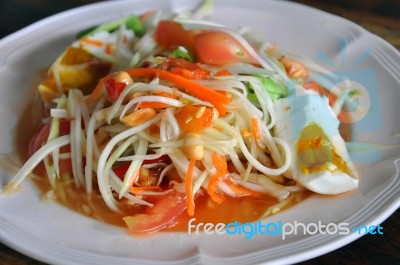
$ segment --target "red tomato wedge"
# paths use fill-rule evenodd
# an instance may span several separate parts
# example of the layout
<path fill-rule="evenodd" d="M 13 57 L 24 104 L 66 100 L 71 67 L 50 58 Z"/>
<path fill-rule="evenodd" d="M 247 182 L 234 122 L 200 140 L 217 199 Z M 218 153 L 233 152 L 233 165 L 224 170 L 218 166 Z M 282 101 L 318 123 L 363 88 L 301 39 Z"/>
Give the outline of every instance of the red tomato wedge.
<path fill-rule="evenodd" d="M 164 21 L 160 21 L 157 27 L 155 35 L 155 39 L 158 44 L 165 49 L 170 50 L 182 46 L 190 50 L 194 50 L 197 58 L 198 62 L 216 65 L 237 63 L 241 62 L 253 64 L 259 64 L 238 41 L 228 33 L 220 31 L 209 31 L 201 32 L 193 30 L 185 30 L 180 23 L 173 21 L 166 20 Z"/>
<path fill-rule="evenodd" d="M 30 141 L 28 151 L 29 156 L 31 156 L 47 141 L 50 130 L 51 124 L 50 122 L 45 124 L 44 124 L 32 138 Z"/>
<path fill-rule="evenodd" d="M 199 33 L 194 36 L 194 47 L 198 62 L 215 65 L 229 64 L 241 62 L 253 64 L 258 64 L 257 62 L 236 39 L 229 34 L 224 32 L 218 31 L 208 31 L 210 32 Z"/>
<path fill-rule="evenodd" d="M 43 125 L 30 141 L 28 149 L 28 153 L 30 157 L 46 143 L 49 136 L 51 126 L 51 122 L 47 122 L 47 123 Z M 72 166 L 71 161 L 68 157 L 67 159 L 59 159 L 59 166 L 61 174 L 68 174 L 72 172 Z M 62 119 L 60 122 L 60 136 L 67 135 L 70 133 L 70 121 Z M 70 152 L 70 146 L 68 145 L 60 148 L 60 153 L 65 153 Z"/>
<path fill-rule="evenodd" d="M 170 193 L 160 197 L 154 204 L 153 208 L 150 208 L 148 213 L 144 214 L 136 214 L 138 215 L 124 217 L 123 219 L 127 225 L 130 232 L 137 233 L 143 233 L 156 232 L 161 230 L 172 226 L 176 224 L 178 218 L 186 209 L 186 194 L 180 193 L 174 191 Z"/>
<path fill-rule="evenodd" d="M 30 142 L 28 150 L 28 154 L 31 156 L 46 143 L 49 136 L 51 126 L 51 122 L 48 122 L 44 124 L 32 138 Z M 67 120 L 60 120 L 60 136 L 68 135 L 70 132 L 70 122 Z M 69 152 L 69 146 L 65 146 L 61 148 L 62 153 L 63 152 Z"/>
<path fill-rule="evenodd" d="M 193 37 L 196 32 L 185 30 L 180 23 L 173 21 L 165 20 L 159 22 L 155 34 L 155 39 L 158 44 L 165 49 L 170 50 L 177 48 L 179 46 L 183 46 L 188 49 L 193 49 Z"/>

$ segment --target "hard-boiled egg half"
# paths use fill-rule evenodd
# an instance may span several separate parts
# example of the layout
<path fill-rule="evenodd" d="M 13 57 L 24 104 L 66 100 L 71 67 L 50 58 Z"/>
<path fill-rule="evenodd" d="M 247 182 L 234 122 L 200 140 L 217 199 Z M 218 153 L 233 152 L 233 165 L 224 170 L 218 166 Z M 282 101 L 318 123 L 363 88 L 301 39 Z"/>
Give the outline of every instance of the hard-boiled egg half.
<path fill-rule="evenodd" d="M 339 132 L 339 122 L 328 103 L 328 99 L 317 94 L 311 93 L 303 89 L 301 89 L 286 98 L 276 100 L 274 105 L 276 114 L 277 122 L 275 126 L 275 135 L 287 141 L 291 149 L 293 156 L 291 163 L 289 176 L 308 189 L 317 193 L 331 195 L 343 193 L 355 189 L 358 185 L 358 175 L 347 151 L 345 143 Z"/>

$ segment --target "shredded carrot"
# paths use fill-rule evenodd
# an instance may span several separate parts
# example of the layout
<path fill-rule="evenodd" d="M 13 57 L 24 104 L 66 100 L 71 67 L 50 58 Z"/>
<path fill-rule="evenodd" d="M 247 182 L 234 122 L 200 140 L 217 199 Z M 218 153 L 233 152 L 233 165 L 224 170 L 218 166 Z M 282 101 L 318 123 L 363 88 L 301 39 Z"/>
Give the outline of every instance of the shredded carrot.
<path fill-rule="evenodd" d="M 304 83 L 303 86 L 306 89 L 312 90 L 319 93 L 320 87 L 318 83 L 316 82 L 306 82 L 308 83 Z"/>
<path fill-rule="evenodd" d="M 178 98 L 175 95 L 167 92 L 161 91 L 155 91 L 151 93 L 154 95 L 161 96 L 162 96 L 170 98 L 175 98 L 173 99 Z"/>
<path fill-rule="evenodd" d="M 174 67 L 170 69 L 170 72 L 181 76 L 187 78 L 187 79 L 191 79 L 204 80 L 208 78 L 208 71 L 204 69 L 200 68 L 192 69 L 183 68 L 179 67 Z"/>
<path fill-rule="evenodd" d="M 197 160 L 191 159 L 189 163 L 189 166 L 186 175 L 185 185 L 185 189 L 187 196 L 187 212 L 189 216 L 193 216 L 194 214 L 195 202 L 194 204 L 193 184 L 193 174 L 196 161 Z"/>
<path fill-rule="evenodd" d="M 222 116 L 227 112 L 225 104 L 229 103 L 231 101 L 227 96 L 220 93 L 196 82 L 175 74 L 169 72 L 164 70 L 152 68 L 135 68 L 126 70 L 127 73 L 133 77 L 152 77 L 156 76 L 162 79 L 170 81 L 175 84 L 178 88 L 183 90 L 188 93 L 202 100 L 207 101 L 214 105 Z"/>
<path fill-rule="evenodd" d="M 274 45 L 269 47 L 264 51 L 269 55 L 273 55 L 275 54 L 277 49 L 276 45 Z"/>
<path fill-rule="evenodd" d="M 291 78 L 305 78 L 309 75 L 308 71 L 304 65 L 300 62 L 296 60 L 282 56 L 283 57 L 279 58 L 280 61 L 283 65 L 286 71 L 288 76 Z"/>
<path fill-rule="evenodd" d="M 89 96 L 90 97 L 86 98 L 86 103 L 90 105 L 91 104 L 95 102 L 101 95 L 102 90 L 104 86 L 105 80 L 105 78 L 100 79 L 100 80 L 95 88 Z"/>
<path fill-rule="evenodd" d="M 261 140 L 260 130 L 259 123 L 259 122 L 254 116 L 251 120 L 251 130 L 254 137 L 256 143 L 259 148 L 264 148 L 264 146 Z"/>
<path fill-rule="evenodd" d="M 261 198 L 265 197 L 265 195 L 261 193 L 257 192 L 241 186 L 237 185 L 230 180 L 226 180 L 225 182 L 232 191 L 239 197 L 247 196 L 248 197 L 257 198 Z"/>
<path fill-rule="evenodd" d="M 88 105 L 92 104 L 98 99 L 99 99 L 102 93 L 102 91 L 105 85 L 105 82 L 111 78 L 112 76 L 112 74 L 110 74 L 100 79 L 97 85 L 90 95 L 86 98 L 86 102 Z"/>
<path fill-rule="evenodd" d="M 232 75 L 230 71 L 226 69 L 224 69 L 219 71 L 214 75 L 217 76 L 228 76 Z"/>
<path fill-rule="evenodd" d="M 248 138 L 252 136 L 251 132 L 246 128 L 240 128 L 240 132 L 242 137 L 244 138 Z"/>
<path fill-rule="evenodd" d="M 224 195 L 216 191 L 218 184 L 219 179 L 219 175 L 214 174 L 212 175 L 211 176 L 210 181 L 207 187 L 207 192 L 209 195 L 212 201 L 216 203 L 222 203 L 225 199 Z"/>
<path fill-rule="evenodd" d="M 152 102 L 142 101 L 144 102 L 140 102 L 138 105 L 139 108 L 151 108 L 160 109 L 169 107 L 169 105 L 164 103 L 158 102 Z M 166 92 L 160 91 L 155 91 L 157 92 L 153 92 L 152 95 L 166 97 L 175 99 L 177 97 L 172 94 Z"/>
<path fill-rule="evenodd" d="M 140 20 L 142 23 L 150 16 L 155 13 L 155 10 L 149 10 L 147 11 L 143 14 L 140 16 Z"/>
<path fill-rule="evenodd" d="M 259 126 L 258 121 L 257 119 L 253 117 L 251 120 L 252 130 L 252 132 L 257 142 L 258 141 L 261 139 L 260 134 Z"/>
<path fill-rule="evenodd" d="M 307 82 L 309 83 L 304 83 L 303 86 L 306 89 L 312 90 L 322 95 L 327 97 L 329 101 L 329 105 L 331 105 L 331 106 L 336 102 L 337 98 L 337 96 L 326 89 L 320 86 L 319 83 L 315 82 Z"/>
<path fill-rule="evenodd" d="M 108 43 L 106 46 L 105 51 L 107 54 L 112 54 L 114 49 L 114 46 L 112 44 Z"/>
<path fill-rule="evenodd" d="M 221 178 L 226 175 L 227 171 L 227 162 L 225 156 L 222 156 L 215 153 L 213 153 L 212 158 L 213 164 L 216 170 L 216 172 L 215 173 L 211 175 L 209 183 L 207 187 L 207 192 L 212 200 L 216 203 L 222 203 L 225 199 L 224 195 L 217 190 L 218 184 Z"/>
<path fill-rule="evenodd" d="M 130 190 L 133 194 L 138 194 L 144 191 L 161 191 L 162 189 L 158 186 L 142 186 L 138 187 L 132 186 L 131 185 Z"/>
<path fill-rule="evenodd" d="M 163 62 L 160 68 L 181 76 L 182 76 L 188 79 L 194 79 L 203 80 L 208 79 L 210 72 L 208 69 L 202 67 L 200 64 L 191 62 L 187 60 L 180 58 L 173 58 L 170 54 L 167 59 Z"/>
<path fill-rule="evenodd" d="M 221 175 L 225 175 L 227 172 L 227 161 L 225 157 L 226 156 L 220 155 L 216 154 L 218 153 L 213 153 L 212 157 L 212 161 L 214 166 L 216 169 L 217 173 L 218 173 Z"/>
<path fill-rule="evenodd" d="M 161 109 L 169 107 L 169 105 L 161 102 L 150 102 L 144 101 L 146 102 L 140 102 L 138 105 L 139 108 L 150 108 Z"/>
<path fill-rule="evenodd" d="M 85 43 L 88 44 L 95 46 L 101 47 L 103 46 L 103 42 L 99 40 L 89 39 L 91 38 L 86 37 L 84 39 L 83 37 L 80 41 Z"/>

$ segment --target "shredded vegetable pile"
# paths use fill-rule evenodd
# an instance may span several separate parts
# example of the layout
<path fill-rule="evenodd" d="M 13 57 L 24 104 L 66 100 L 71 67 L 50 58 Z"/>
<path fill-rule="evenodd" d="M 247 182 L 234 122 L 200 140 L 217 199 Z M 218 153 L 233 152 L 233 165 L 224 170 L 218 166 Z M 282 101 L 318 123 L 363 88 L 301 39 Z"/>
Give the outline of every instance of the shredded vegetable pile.
<path fill-rule="evenodd" d="M 70 178 L 77 187 L 84 188 L 88 194 L 99 191 L 106 205 L 113 211 L 119 211 L 121 201 L 157 209 L 151 197 L 167 196 L 171 208 L 176 207 L 190 215 L 195 214 L 197 197 L 209 196 L 214 203 L 222 203 L 230 198 L 241 197 L 261 198 L 267 197 L 276 199 L 276 205 L 268 210 L 264 216 L 280 210 L 293 193 L 304 188 L 293 177 L 291 166 L 295 155 L 287 139 L 278 135 L 275 129 L 280 120 L 277 116 L 275 102 L 288 97 L 291 92 L 288 83 L 306 90 L 323 91 L 315 81 L 309 79 L 309 71 L 322 71 L 317 67 L 290 55 L 286 55 L 270 42 L 260 41 L 248 30 L 235 31 L 224 26 L 200 19 L 210 13 L 208 1 L 195 11 L 179 15 L 164 11 L 150 11 L 140 16 L 133 15 L 80 32 L 78 37 L 52 65 L 46 78 L 38 88 L 50 117 L 31 143 L 30 150 L 32 155 L 9 184 L 9 191 L 14 189 L 43 161 L 51 185 L 55 187 L 59 178 Z M 124 221 L 134 230 L 140 216 L 127 216 Z M 336 101 L 336 96 L 326 93 L 331 103 Z"/>

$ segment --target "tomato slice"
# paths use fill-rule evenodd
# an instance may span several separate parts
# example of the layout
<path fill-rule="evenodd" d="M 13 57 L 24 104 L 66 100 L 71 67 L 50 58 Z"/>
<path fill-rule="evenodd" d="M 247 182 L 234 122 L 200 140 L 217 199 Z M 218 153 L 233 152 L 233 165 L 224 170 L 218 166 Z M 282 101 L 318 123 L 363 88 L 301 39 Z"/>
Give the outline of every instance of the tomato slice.
<path fill-rule="evenodd" d="M 31 156 L 38 150 L 46 143 L 49 136 L 51 126 L 51 122 L 50 121 L 46 123 L 45 123 L 32 138 L 29 143 L 28 152 L 29 156 Z M 68 135 L 70 132 L 70 122 L 67 120 L 62 119 L 61 121 L 60 119 L 60 136 Z M 63 146 L 61 151 L 64 152 L 69 152 L 69 146 Z"/>
<path fill-rule="evenodd" d="M 29 144 L 28 151 L 29 156 L 31 156 L 38 150 L 46 143 L 49 136 L 51 126 L 51 122 L 49 121 L 40 128 L 38 132 L 34 135 Z M 70 157 L 65 159 L 59 159 L 59 166 L 61 174 L 70 174 L 72 171 L 72 166 Z M 67 135 L 70 133 L 70 121 L 61 118 L 60 123 L 60 136 Z M 71 146 L 67 145 L 60 148 L 60 153 L 65 153 L 70 152 L 70 147 Z"/>
<path fill-rule="evenodd" d="M 209 31 L 201 32 L 193 30 L 185 30 L 181 24 L 174 21 L 165 20 L 159 22 L 156 30 L 155 37 L 156 42 L 162 47 L 167 50 L 171 50 L 179 46 L 183 46 L 190 50 L 194 50 L 198 61 L 204 63 L 216 65 L 243 62 L 253 64 L 259 64 L 238 41 L 228 33 L 217 31 Z"/>
<path fill-rule="evenodd" d="M 193 37 L 196 32 L 185 30 L 181 24 L 174 21 L 164 20 L 159 22 L 155 34 L 155 39 L 158 44 L 165 49 L 170 50 L 177 48 L 179 46 L 183 46 L 188 49 L 193 49 Z"/>
<path fill-rule="evenodd" d="M 258 64 L 257 62 L 236 39 L 229 34 L 224 32 L 216 31 L 209 31 L 194 35 L 194 48 L 198 61 L 203 63 L 215 65 L 228 64 L 236 63 L 241 62 L 253 64 Z"/>
<path fill-rule="evenodd" d="M 50 130 L 51 124 L 49 121 L 48 123 L 44 124 L 32 138 L 30 141 L 28 149 L 28 153 L 30 157 L 31 156 L 47 141 Z"/>
<path fill-rule="evenodd" d="M 179 218 L 178 218 L 186 209 L 186 194 L 174 191 L 166 195 L 162 196 L 157 200 L 152 208 L 150 208 L 148 213 L 143 214 L 139 214 L 132 216 L 128 216 L 123 218 L 128 227 L 129 231 L 135 233 L 143 233 L 156 232 L 169 227 L 174 226 L 177 222 Z"/>

